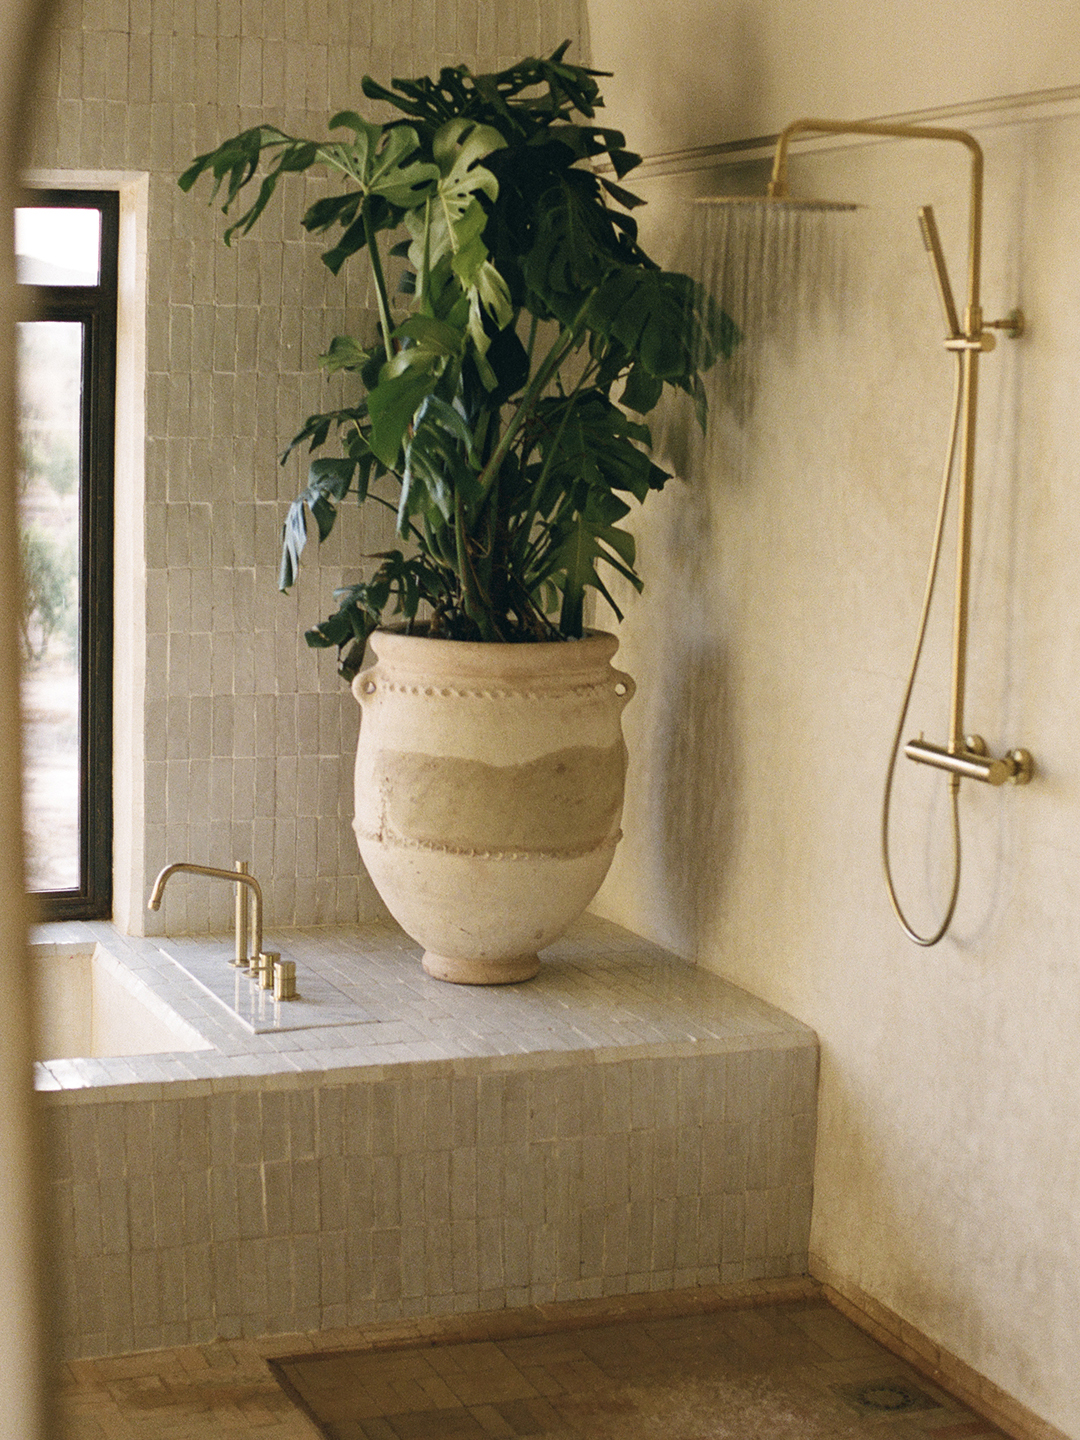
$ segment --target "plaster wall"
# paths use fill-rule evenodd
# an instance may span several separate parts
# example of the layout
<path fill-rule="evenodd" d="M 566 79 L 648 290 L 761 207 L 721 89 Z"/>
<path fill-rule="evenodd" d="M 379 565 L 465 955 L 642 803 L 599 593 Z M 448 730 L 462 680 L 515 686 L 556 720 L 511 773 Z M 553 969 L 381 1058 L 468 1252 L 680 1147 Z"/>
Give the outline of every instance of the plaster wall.
<path fill-rule="evenodd" d="M 360 577 L 360 555 L 387 548 L 393 532 L 363 524 L 351 507 L 321 553 L 313 540 L 301 582 L 286 598 L 276 592 L 278 540 L 287 505 L 305 482 L 306 457 L 279 466 L 279 457 L 308 414 L 333 407 L 342 391 L 321 377 L 316 359 L 336 333 L 366 333 L 375 323 L 364 286 L 334 281 L 300 228 L 299 216 L 319 191 L 315 181 L 286 184 L 253 234 L 226 249 L 222 217 L 205 182 L 189 196 L 175 182 L 192 158 L 243 128 L 265 122 L 299 135 L 323 135 L 334 111 L 352 107 L 380 119 L 360 90 L 361 77 L 425 74 L 451 63 L 492 70 L 570 38 L 583 54 L 578 0 L 491 5 L 460 0 L 447 12 L 424 0 L 313 4 L 294 14 L 281 0 L 154 4 L 147 0 L 57 0 L 52 29 L 41 49 L 31 137 L 21 157 L 36 179 L 121 182 L 135 193 L 128 276 L 143 296 L 144 315 L 126 313 L 125 330 L 145 352 L 145 388 L 125 390 L 117 524 L 117 825 L 115 914 L 128 933 L 225 931 L 232 922 L 228 887 L 186 881 L 171 886 L 160 914 L 149 917 L 144 904 L 153 876 L 168 860 L 189 859 L 224 867 L 245 858 L 264 887 L 267 924 L 347 923 L 382 911 L 357 855 L 350 825 L 357 706 L 335 673 L 333 654 L 309 650 L 301 634 L 331 611 L 333 588 Z"/>
<path fill-rule="evenodd" d="M 588 0 L 594 63 L 614 74 L 604 88 L 613 123 L 628 127 L 634 146 L 648 154 L 770 134 L 801 115 L 866 118 L 1075 85 L 1075 13 L 1057 0 L 965 0 L 946 8 L 929 0 L 905 0 L 904 5 L 854 4 L 846 0 L 685 0 L 678 5 L 650 0 Z"/>
<path fill-rule="evenodd" d="M 640 686 L 626 717 L 632 776 L 622 843 L 598 909 L 711 967 L 814 1027 L 822 1041 L 822 1071 L 812 1251 L 819 1272 L 859 1288 L 1071 1437 L 1080 1434 L 1080 1205 L 1077 940 L 1076 557 L 1080 550 L 1075 394 L 1080 307 L 1076 259 L 1080 114 L 1066 93 L 968 104 L 956 121 L 975 130 L 988 156 L 983 298 L 991 319 L 1022 303 L 1029 333 L 982 360 L 967 721 L 997 753 L 1022 744 L 1036 755 L 1037 778 L 1026 790 L 963 786 L 963 880 L 954 927 L 936 949 L 918 949 L 903 937 L 887 905 L 878 851 L 884 771 L 914 639 L 948 427 L 952 362 L 940 347 L 941 318 L 915 221 L 916 206 L 934 203 L 957 291 L 963 293 L 967 164 L 959 147 L 893 142 L 805 151 L 791 161 L 796 192 L 857 199 L 866 209 L 825 223 L 835 245 L 803 293 L 748 322 L 742 386 L 717 399 L 713 449 L 688 461 L 640 528 L 645 597 L 632 601 L 618 658 Z M 991 31 L 982 59 L 945 95 L 932 58 L 906 73 L 907 90 L 880 106 L 852 80 L 849 48 L 864 25 L 880 23 L 873 64 L 899 73 L 910 56 L 890 39 L 887 6 L 849 8 L 812 80 L 797 71 L 754 129 L 774 128 L 809 107 L 837 116 L 984 98 L 998 51 Z M 892 836 L 898 885 L 915 924 L 929 930 L 948 898 L 949 842 L 943 777 L 900 760 Z M 940 593 L 906 734 L 947 735 L 952 521 Z M 740 169 L 644 179 L 654 240 L 680 233 L 694 189 L 729 192 L 749 177 Z M 721 114 L 740 52 L 708 77 L 690 44 L 677 53 L 680 92 Z M 1001 5 L 1014 21 L 1016 66 L 1033 79 L 1057 18 Z M 761 45 L 779 75 L 789 43 L 760 5 Z M 594 3 L 591 14 L 596 64 L 611 63 L 603 39 L 616 7 Z M 612 117 L 633 134 L 656 119 L 644 94 Z M 738 131 L 680 131 L 672 121 L 665 145 L 736 140 Z M 978 21 L 984 8 L 970 3 L 948 17 Z"/>

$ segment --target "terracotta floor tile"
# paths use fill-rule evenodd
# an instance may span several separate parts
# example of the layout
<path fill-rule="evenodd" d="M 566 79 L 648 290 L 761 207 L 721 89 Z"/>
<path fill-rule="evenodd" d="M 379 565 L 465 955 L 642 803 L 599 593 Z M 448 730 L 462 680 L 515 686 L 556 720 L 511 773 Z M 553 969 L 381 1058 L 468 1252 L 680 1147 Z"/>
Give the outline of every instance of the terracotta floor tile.
<path fill-rule="evenodd" d="M 400 1415 L 391 1418 L 391 1426 L 398 1440 L 489 1440 L 484 1428 L 466 1409 L 459 1408 L 452 1410 L 440 1410 Z"/>
<path fill-rule="evenodd" d="M 423 1353 L 457 1400 L 456 1405 L 384 1413 L 390 1429 L 378 1432 L 379 1440 L 477 1440 L 481 1437 L 533 1436 L 545 1440 L 715 1440 L 928 1440 L 998 1433 L 891 1356 L 824 1303 L 801 1304 L 601 1325 L 596 1328 L 489 1342 L 437 1345 Z M 319 1397 L 328 1393 L 319 1367 L 327 1366 L 342 1375 L 341 1356 L 291 1360 L 289 1376 L 313 1414 L 333 1421 L 325 1432 L 335 1440 L 353 1440 L 341 1424 L 346 1397 L 339 1388 L 333 1391 L 333 1417 L 319 1411 Z M 379 1374 L 391 1374 L 385 1354 Z M 409 1363 L 414 1374 L 419 1355 L 413 1351 Z"/>
<path fill-rule="evenodd" d="M 829 1358 L 837 1360 L 859 1359 L 867 1356 L 880 1354 L 880 1349 L 873 1340 L 831 1308 L 807 1307 L 792 1317 L 793 1323 L 799 1326 L 808 1336 Z"/>
<path fill-rule="evenodd" d="M 560 1425 L 558 1413 L 545 1397 L 507 1402 L 495 1407 L 500 1417 L 507 1425 L 509 1434 L 515 1437 L 551 1435 Z"/>
<path fill-rule="evenodd" d="M 999 1433 L 985 1421 L 975 1420 L 937 1427 L 925 1433 L 934 1440 L 959 1440 L 963 1437 L 992 1436 Z"/>
<path fill-rule="evenodd" d="M 303 1353 L 265 1364 L 255 1343 L 231 1342 L 66 1366 L 56 1393 L 64 1440 L 317 1440 L 584 1440 L 958 1440 L 1001 1433 L 883 1350 L 824 1302 L 802 1302 L 669 1318 L 640 1318 L 540 1335 L 521 1335 L 504 1317 L 494 1332 L 515 1338 L 415 1345 L 408 1348 L 311 1353 L 303 1336 Z M 922 1409 L 903 1403 L 907 1385 Z"/>

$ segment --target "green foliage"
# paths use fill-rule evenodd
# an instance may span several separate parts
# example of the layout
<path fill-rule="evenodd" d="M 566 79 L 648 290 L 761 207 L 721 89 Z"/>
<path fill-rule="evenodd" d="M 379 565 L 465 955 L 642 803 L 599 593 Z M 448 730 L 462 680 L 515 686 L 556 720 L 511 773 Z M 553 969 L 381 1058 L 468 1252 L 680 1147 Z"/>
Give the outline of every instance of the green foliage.
<path fill-rule="evenodd" d="M 50 434 L 46 443 L 29 434 L 24 418 L 21 437 L 19 470 L 21 483 L 24 489 L 32 480 L 43 479 L 58 497 L 68 496 L 78 484 L 78 457 L 68 438 L 62 434 Z"/>
<path fill-rule="evenodd" d="M 306 636 L 311 645 L 338 647 L 346 678 L 359 666 L 367 634 L 391 614 L 412 623 L 426 604 L 430 634 L 452 638 L 515 641 L 578 637 L 582 632 L 586 590 L 595 589 L 618 611 L 597 567 L 606 566 L 639 589 L 632 535 L 619 522 L 670 477 L 650 459 L 650 433 L 643 421 L 669 386 L 691 395 L 702 427 L 707 417 L 700 375 L 739 340 L 733 323 L 688 276 L 661 270 L 640 248 L 631 211 L 641 202 L 619 183 L 639 163 L 619 132 L 594 124 L 602 102 L 594 71 L 564 62 L 565 44 L 546 59 L 531 58 L 497 74 L 475 76 L 465 66 L 384 87 L 365 77 L 364 95 L 393 105 L 402 117 L 379 127 L 346 110 L 329 122 L 343 137 L 316 143 L 261 125 L 196 158 L 178 182 L 186 191 L 207 172 L 227 212 L 263 166 L 254 201 L 225 231 L 226 241 L 253 228 L 283 176 L 322 166 L 342 176 L 343 190 L 310 206 L 302 224 L 332 241 L 322 258 L 334 274 L 357 252 L 366 251 L 378 300 L 381 339 L 372 348 L 338 336 L 323 359 L 324 368 L 357 376 L 360 396 L 352 407 L 309 417 L 285 454 L 305 445 L 314 453 L 335 438 L 343 454 L 312 459 L 306 487 L 290 508 L 284 528 L 280 587 L 295 582 L 311 519 L 324 540 L 345 497 L 392 506 L 404 549 L 382 553 L 371 579 L 337 592 L 338 610 Z M 398 297 L 388 291 L 379 239 L 385 231 L 409 267 Z"/>
<path fill-rule="evenodd" d="M 70 548 L 65 546 L 38 525 L 30 524 L 20 532 L 20 556 L 22 576 L 22 601 L 20 615 L 20 631 L 25 657 L 32 664 L 44 659 L 52 636 L 62 630 L 74 607 L 75 560 Z"/>

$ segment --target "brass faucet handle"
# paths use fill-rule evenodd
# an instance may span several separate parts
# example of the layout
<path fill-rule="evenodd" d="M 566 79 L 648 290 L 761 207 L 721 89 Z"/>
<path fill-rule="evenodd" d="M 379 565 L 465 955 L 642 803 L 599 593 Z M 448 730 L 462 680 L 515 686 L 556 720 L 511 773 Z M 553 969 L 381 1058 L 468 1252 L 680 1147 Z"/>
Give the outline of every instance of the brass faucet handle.
<path fill-rule="evenodd" d="M 253 978 L 257 979 L 261 987 L 266 990 L 274 989 L 276 967 L 280 959 L 280 952 L 269 951 L 261 953 L 253 960 L 251 972 Z"/>
<path fill-rule="evenodd" d="M 925 740 L 921 733 L 917 739 L 908 741 L 904 748 L 906 756 L 915 762 L 929 765 L 948 771 L 956 784 L 961 776 L 997 786 L 1009 782 L 1022 785 L 1030 782 L 1034 766 L 1030 752 L 1022 749 L 1011 750 L 1004 756 L 996 759 L 991 755 L 984 739 L 978 735 L 964 735 L 962 749 L 937 745 Z"/>
<path fill-rule="evenodd" d="M 273 982 L 275 1000 L 282 1001 L 296 1000 L 300 998 L 296 988 L 295 962 L 278 959 L 275 960 Z"/>

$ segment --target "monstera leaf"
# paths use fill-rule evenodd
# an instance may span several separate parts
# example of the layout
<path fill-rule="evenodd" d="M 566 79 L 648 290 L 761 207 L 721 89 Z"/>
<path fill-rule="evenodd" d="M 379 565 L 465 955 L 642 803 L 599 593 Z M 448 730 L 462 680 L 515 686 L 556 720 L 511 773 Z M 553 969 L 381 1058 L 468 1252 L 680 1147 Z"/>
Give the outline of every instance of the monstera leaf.
<path fill-rule="evenodd" d="M 441 127 L 433 140 L 433 155 L 440 172 L 435 191 L 423 208 L 414 208 L 404 219 L 413 240 L 408 256 L 417 274 L 416 294 L 421 307 L 430 306 L 430 273 L 449 256 L 450 266 L 469 299 L 469 333 L 480 355 L 486 352 L 490 340 L 484 330 L 482 311 L 487 311 L 501 330 L 512 320 L 513 310 L 507 285 L 492 263 L 482 236 L 488 216 L 478 196 L 483 195 L 493 202 L 498 196 L 498 181 L 480 161 L 507 143 L 495 129 L 457 119 Z"/>
<path fill-rule="evenodd" d="M 303 171 L 315 163 L 318 147 L 314 142 L 295 139 L 274 126 L 257 126 L 238 134 L 213 151 L 198 156 L 179 178 L 178 185 L 187 192 L 204 172 L 210 171 L 215 178 L 210 201 L 216 199 L 227 176 L 226 195 L 221 209 L 227 211 L 239 192 L 253 178 L 265 150 L 279 150 L 278 154 L 261 185 L 254 203 L 240 218 L 226 229 L 224 238 L 227 245 L 237 230 L 244 234 L 250 230 L 265 208 L 282 174 Z"/>
<path fill-rule="evenodd" d="M 651 490 L 660 490 L 670 476 L 652 461 L 646 449 L 651 439 L 648 427 L 632 420 L 603 394 L 594 391 L 572 402 L 551 396 L 538 407 L 538 448 L 545 462 L 545 491 L 562 494 L 581 481 L 597 492 L 619 490 L 631 493 L 641 503 Z"/>
<path fill-rule="evenodd" d="M 339 458 L 319 458 L 309 466 L 309 484 L 290 505 L 283 528 L 279 589 L 286 592 L 295 581 L 299 570 L 301 554 L 307 543 L 307 511 L 315 518 L 320 543 L 330 535 L 337 517 L 337 504 L 347 496 L 356 478 L 359 502 L 363 502 L 367 495 L 371 466 L 356 456 Z"/>
<path fill-rule="evenodd" d="M 614 495 L 590 489 L 582 506 L 564 518 L 553 532 L 553 542 L 547 558 L 543 579 L 553 579 L 562 593 L 560 632 L 571 637 L 583 634 L 585 589 L 592 587 L 603 595 L 619 619 L 623 615 L 596 570 L 597 563 L 603 562 L 615 569 L 639 591 L 643 586 L 634 571 L 635 543 L 632 535 L 618 528 L 617 522 L 628 513 L 629 507 Z"/>
<path fill-rule="evenodd" d="M 370 441 L 371 448 L 382 463 L 390 469 L 397 470 L 406 433 L 420 404 L 434 390 L 438 377 L 429 370 L 420 368 L 408 368 L 405 372 L 383 378 L 369 396 L 368 407 L 372 422 Z"/>
<path fill-rule="evenodd" d="M 419 158 L 419 136 L 409 127 L 384 127 L 367 123 L 350 110 L 334 115 L 329 128 L 347 127 L 353 131 L 353 141 L 317 143 L 292 137 L 273 126 L 259 126 L 244 132 L 217 149 L 198 157 L 179 179 L 180 186 L 187 191 L 205 170 L 214 173 L 213 199 L 228 176 L 224 209 L 228 209 L 242 188 L 252 179 L 265 152 L 277 151 L 263 178 L 255 202 L 225 232 L 226 244 L 237 231 L 245 235 L 261 215 L 283 174 L 303 171 L 320 164 L 345 174 L 358 187 L 355 193 L 319 204 L 307 213 L 308 229 L 324 229 L 335 219 L 348 226 L 340 243 L 323 258 L 335 274 L 346 257 L 366 243 L 365 206 L 370 224 L 370 201 L 381 202 L 380 227 L 394 222 L 395 216 L 421 202 L 441 176 L 438 167 Z"/>
<path fill-rule="evenodd" d="M 333 592 L 340 608 L 323 622 L 304 633 L 307 643 L 314 648 L 336 647 L 344 653 L 339 663 L 339 675 L 350 682 L 362 664 L 367 639 L 394 601 L 392 613 L 404 615 L 407 622 L 415 619 L 421 599 L 437 601 L 445 596 L 446 586 L 444 575 L 423 555 L 406 556 L 398 549 L 371 557 L 382 561 L 370 580 L 344 587 Z"/>
<path fill-rule="evenodd" d="M 438 180 L 438 169 L 419 158 L 420 141 L 416 131 L 407 126 L 389 128 L 366 122 L 353 111 L 341 111 L 330 120 L 329 129 L 347 128 L 353 131 L 353 141 L 326 143 L 319 147 L 319 159 L 349 176 L 356 184 L 362 196 L 378 195 L 395 207 L 406 210 L 416 205 Z"/>
<path fill-rule="evenodd" d="M 587 313 L 587 323 L 597 333 L 614 339 L 655 378 L 687 389 L 697 368 L 711 365 L 719 353 L 729 356 L 737 341 L 737 329 L 698 285 L 686 275 L 654 269 L 626 267 L 613 270 L 593 294 Z"/>
<path fill-rule="evenodd" d="M 422 512 L 430 526 L 449 522 L 453 519 L 455 496 L 466 509 L 473 509 L 481 494 L 476 480 L 477 466 L 472 431 L 458 411 L 436 395 L 428 395 L 417 409 L 405 451 L 406 460 L 399 509 L 399 531 L 403 531 L 409 516 Z"/>

